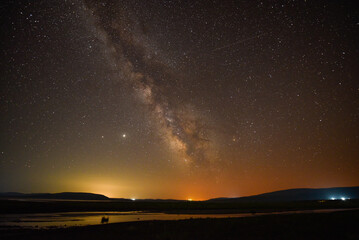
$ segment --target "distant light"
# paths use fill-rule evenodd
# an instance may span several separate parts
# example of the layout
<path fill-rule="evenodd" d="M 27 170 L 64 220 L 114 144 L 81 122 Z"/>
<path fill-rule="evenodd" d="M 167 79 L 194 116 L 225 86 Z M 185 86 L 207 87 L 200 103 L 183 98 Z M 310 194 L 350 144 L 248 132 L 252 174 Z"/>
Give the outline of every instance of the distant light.
<path fill-rule="evenodd" d="M 336 200 L 336 198 L 332 197 L 331 200 Z"/>
<path fill-rule="evenodd" d="M 126 134 L 123 134 L 122 137 L 125 138 L 126 138 Z"/>
<path fill-rule="evenodd" d="M 192 199 L 188 199 L 188 201 L 194 201 Z"/>
<path fill-rule="evenodd" d="M 131 198 L 132 202 L 133 201 L 137 200 L 135 198 Z"/>
<path fill-rule="evenodd" d="M 347 199 L 345 197 L 341 197 L 341 200 L 344 201 Z"/>

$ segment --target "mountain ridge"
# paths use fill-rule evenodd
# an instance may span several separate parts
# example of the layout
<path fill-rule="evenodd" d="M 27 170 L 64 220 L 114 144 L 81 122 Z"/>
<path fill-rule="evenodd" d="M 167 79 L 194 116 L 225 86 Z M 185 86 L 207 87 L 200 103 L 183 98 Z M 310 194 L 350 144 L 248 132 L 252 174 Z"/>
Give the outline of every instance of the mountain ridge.
<path fill-rule="evenodd" d="M 228 202 L 243 201 L 295 201 L 318 200 L 338 200 L 342 198 L 347 199 L 359 199 L 359 186 L 354 187 L 344 187 L 322 188 L 298 188 L 281 190 L 254 195 L 234 198 L 214 198 L 206 201 L 224 201 Z"/>
<path fill-rule="evenodd" d="M 90 193 L 84 192 L 72 192 L 50 193 L 29 193 L 9 192 L 2 192 L 4 193 L 0 193 L 0 198 L 4 198 L 35 199 L 49 199 L 70 200 L 109 200 L 111 199 L 106 196 L 101 194 Z"/>
<path fill-rule="evenodd" d="M 232 198 L 222 197 L 205 200 L 203 202 L 254 202 L 261 201 L 259 202 L 294 201 L 321 200 L 332 200 L 351 199 L 359 199 L 359 186 L 354 187 L 344 187 L 322 188 L 299 188 L 287 189 L 264 193 L 255 195 Z M 165 199 L 138 199 L 116 198 L 110 198 L 101 194 L 82 192 L 72 192 L 50 193 L 30 193 L 8 192 L 0 192 L 0 199 L 12 198 L 15 199 L 33 199 L 66 200 L 100 200 L 123 201 L 130 202 L 128 201 L 155 202 L 175 202 L 186 201 L 188 200 Z"/>

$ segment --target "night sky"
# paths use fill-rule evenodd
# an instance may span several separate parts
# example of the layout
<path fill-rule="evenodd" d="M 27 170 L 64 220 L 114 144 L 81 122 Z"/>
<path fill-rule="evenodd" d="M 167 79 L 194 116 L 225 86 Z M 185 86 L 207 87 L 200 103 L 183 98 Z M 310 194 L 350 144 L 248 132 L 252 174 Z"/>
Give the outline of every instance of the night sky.
<path fill-rule="evenodd" d="M 294 1 L 199 1 L 146 0 L 110 1 L 102 0 L 16 1 L 0 3 L 1 22 L 0 155 L 0 191 L 39 192 L 79 191 L 101 193 L 111 197 L 144 198 L 208 199 L 214 197 L 236 197 L 289 188 L 354 186 L 359 184 L 359 12 L 353 1 L 298 0 Z"/>

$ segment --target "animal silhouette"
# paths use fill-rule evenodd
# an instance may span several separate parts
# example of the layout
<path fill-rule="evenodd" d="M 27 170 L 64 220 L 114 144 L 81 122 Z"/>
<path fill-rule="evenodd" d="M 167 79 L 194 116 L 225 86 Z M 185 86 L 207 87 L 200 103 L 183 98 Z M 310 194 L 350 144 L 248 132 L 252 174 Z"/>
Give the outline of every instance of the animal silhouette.
<path fill-rule="evenodd" d="M 109 221 L 109 217 L 107 216 L 108 217 L 103 216 L 101 220 L 102 225 L 104 223 L 108 223 Z"/>

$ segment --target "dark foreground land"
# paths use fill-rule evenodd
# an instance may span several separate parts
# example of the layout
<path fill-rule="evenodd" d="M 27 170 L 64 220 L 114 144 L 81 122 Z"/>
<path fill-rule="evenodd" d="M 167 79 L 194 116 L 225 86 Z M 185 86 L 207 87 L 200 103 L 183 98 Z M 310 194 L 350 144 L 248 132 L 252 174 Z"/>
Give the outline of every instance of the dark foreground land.
<path fill-rule="evenodd" d="M 12 200 L 0 199 L 0 214 L 29 213 L 45 213 L 68 212 L 108 211 L 142 211 L 153 212 L 182 213 L 236 213 L 269 212 L 301 210 L 320 209 L 332 209 L 359 208 L 359 199 L 355 199 L 343 201 L 339 200 L 333 201 L 301 201 L 279 202 L 228 202 L 188 201 L 166 202 L 168 201 L 132 201 L 128 202 L 118 201 L 66 201 L 62 200 L 52 201 L 40 200 L 42 201 L 28 200 Z"/>
<path fill-rule="evenodd" d="M 174 221 L 147 221 L 141 222 L 119 223 L 81 227 L 76 227 L 60 229 L 38 230 L 0 230 L 0 239 L 84 239 L 88 240 L 93 239 L 295 239 L 334 239 L 338 240 L 346 239 L 350 239 L 354 240 L 359 239 L 359 210 L 351 210 L 349 211 L 326 213 L 304 214 L 279 215 L 257 216 L 245 218 L 203 219 L 180 220 Z"/>

